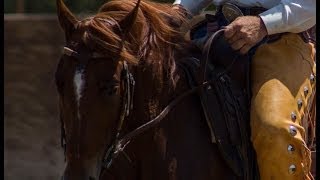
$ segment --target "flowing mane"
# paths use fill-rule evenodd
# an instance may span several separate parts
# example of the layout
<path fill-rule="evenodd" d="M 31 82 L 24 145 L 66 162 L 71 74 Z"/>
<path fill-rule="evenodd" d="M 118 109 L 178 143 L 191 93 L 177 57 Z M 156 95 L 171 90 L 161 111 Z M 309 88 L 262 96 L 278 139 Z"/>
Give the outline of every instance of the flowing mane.
<path fill-rule="evenodd" d="M 175 43 L 177 42 L 182 43 L 182 36 L 176 29 L 173 22 L 185 21 L 185 18 L 182 12 L 173 9 L 171 4 L 163 4 L 147 1 L 141 1 L 135 22 L 124 42 L 118 31 L 113 27 L 119 27 L 118 22 L 124 18 L 136 5 L 136 0 L 114 0 L 104 4 L 100 9 L 98 13 L 92 17 L 83 20 L 80 25 L 86 27 L 87 32 L 84 38 L 84 42 L 95 51 L 101 51 L 113 56 L 124 60 L 136 64 L 143 60 L 152 65 L 158 73 L 165 71 L 171 74 L 175 70 L 174 55 L 174 51 L 180 46 Z"/>

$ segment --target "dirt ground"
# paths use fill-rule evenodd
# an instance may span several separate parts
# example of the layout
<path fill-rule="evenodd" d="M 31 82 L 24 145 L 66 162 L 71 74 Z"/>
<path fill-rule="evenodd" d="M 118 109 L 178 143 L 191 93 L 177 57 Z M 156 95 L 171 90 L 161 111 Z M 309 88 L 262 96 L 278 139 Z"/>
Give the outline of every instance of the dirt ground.
<path fill-rule="evenodd" d="M 11 16 L 5 15 L 4 23 L 4 179 L 9 180 L 55 180 L 59 179 L 63 169 L 63 152 L 60 146 L 60 123 L 58 118 L 57 101 L 57 95 L 54 82 L 54 73 L 64 40 L 55 16 L 42 17 L 34 16 L 29 17 L 21 16 Z"/>

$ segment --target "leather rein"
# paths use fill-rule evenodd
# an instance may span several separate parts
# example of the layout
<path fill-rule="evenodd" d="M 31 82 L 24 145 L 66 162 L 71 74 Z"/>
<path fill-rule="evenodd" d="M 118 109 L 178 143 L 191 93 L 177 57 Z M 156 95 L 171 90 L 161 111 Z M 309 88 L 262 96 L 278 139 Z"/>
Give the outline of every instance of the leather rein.
<path fill-rule="evenodd" d="M 114 159 L 118 156 L 120 152 L 124 152 L 125 147 L 129 144 L 131 140 L 142 134 L 148 130 L 158 125 L 178 103 L 186 97 L 196 92 L 200 89 L 213 84 L 218 78 L 207 81 L 205 81 L 205 77 L 207 62 L 209 58 L 209 51 L 211 47 L 212 42 L 219 34 L 223 33 L 224 29 L 221 29 L 212 34 L 205 44 L 205 49 L 204 53 L 206 54 L 205 58 L 205 62 L 202 62 L 200 67 L 203 73 L 202 82 L 201 84 L 185 92 L 179 96 L 171 102 L 153 119 L 142 125 L 120 138 L 120 135 L 125 118 L 128 117 L 133 107 L 133 99 L 135 82 L 133 76 L 130 72 L 126 61 L 123 61 L 123 67 L 121 75 L 121 81 L 124 81 L 125 87 L 124 96 L 123 94 L 124 99 L 122 102 L 122 108 L 117 128 L 117 132 L 112 143 L 107 148 L 107 150 L 102 161 L 102 170 L 110 168 L 111 165 Z M 81 54 L 67 47 L 64 47 L 63 52 L 64 55 L 71 56 L 79 60 L 83 60 L 83 57 L 81 57 Z M 62 123 L 62 131 L 61 144 L 66 152 L 66 146 L 64 137 L 65 133 L 64 128 Z M 88 56 L 87 54 L 85 57 L 90 58 L 103 58 L 103 56 L 97 53 L 93 53 Z"/>

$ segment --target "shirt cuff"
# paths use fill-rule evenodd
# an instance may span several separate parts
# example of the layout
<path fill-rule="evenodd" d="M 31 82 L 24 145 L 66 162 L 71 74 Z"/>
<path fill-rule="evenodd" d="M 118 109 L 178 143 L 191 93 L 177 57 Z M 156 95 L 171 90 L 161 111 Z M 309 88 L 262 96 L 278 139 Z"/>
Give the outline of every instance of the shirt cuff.
<path fill-rule="evenodd" d="M 260 17 L 264 23 L 268 33 L 268 35 L 270 35 L 284 32 L 287 29 L 282 29 L 284 28 L 283 15 L 283 9 L 282 5 L 278 5 L 258 15 L 260 16 Z"/>

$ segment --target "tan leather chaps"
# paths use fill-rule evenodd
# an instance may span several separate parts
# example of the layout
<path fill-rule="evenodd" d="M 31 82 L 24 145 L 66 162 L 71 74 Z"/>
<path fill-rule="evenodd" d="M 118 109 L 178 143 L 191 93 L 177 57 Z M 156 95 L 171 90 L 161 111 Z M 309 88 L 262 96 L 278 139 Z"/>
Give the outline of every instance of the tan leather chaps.
<path fill-rule="evenodd" d="M 311 154 L 304 140 L 305 136 L 305 130 L 302 125 L 301 121 L 306 113 L 311 94 L 315 91 L 315 49 L 313 44 L 304 42 L 299 35 L 291 33 L 282 36 L 281 39 L 271 43 L 261 45 L 257 50 L 252 61 L 252 75 L 251 73 L 252 85 L 251 120 L 252 141 L 257 154 L 260 176 L 262 180 L 294 180 L 313 179 L 310 172 L 311 160 Z"/>

